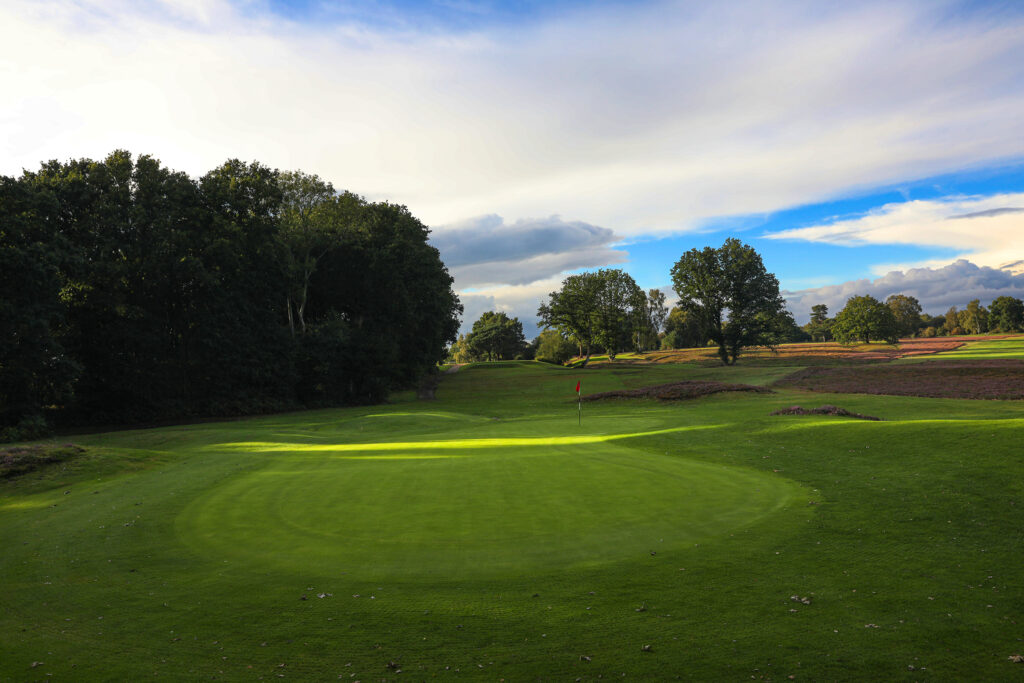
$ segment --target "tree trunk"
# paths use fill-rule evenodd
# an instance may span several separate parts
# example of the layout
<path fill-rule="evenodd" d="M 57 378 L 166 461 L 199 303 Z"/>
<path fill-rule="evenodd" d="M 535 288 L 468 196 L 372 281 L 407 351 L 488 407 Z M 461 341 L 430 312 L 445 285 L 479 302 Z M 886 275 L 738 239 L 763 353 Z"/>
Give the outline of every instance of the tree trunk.
<path fill-rule="evenodd" d="M 290 297 L 286 297 L 286 304 L 288 321 L 290 330 L 293 337 L 295 336 L 295 328 L 293 316 L 292 311 L 292 302 Z"/>

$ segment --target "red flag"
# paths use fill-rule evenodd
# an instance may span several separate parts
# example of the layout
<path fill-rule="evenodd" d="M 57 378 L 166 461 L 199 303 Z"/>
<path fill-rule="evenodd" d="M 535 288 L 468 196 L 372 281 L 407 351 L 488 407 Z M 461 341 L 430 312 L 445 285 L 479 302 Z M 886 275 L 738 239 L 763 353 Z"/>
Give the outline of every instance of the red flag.
<path fill-rule="evenodd" d="M 576 387 L 576 393 L 580 394 L 580 381 L 578 381 Z"/>

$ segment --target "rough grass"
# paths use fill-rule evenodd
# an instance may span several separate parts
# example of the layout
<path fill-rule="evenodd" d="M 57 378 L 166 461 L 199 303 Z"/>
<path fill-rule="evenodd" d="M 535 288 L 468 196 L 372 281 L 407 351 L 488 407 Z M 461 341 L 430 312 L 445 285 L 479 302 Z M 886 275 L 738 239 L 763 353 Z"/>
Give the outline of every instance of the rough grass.
<path fill-rule="evenodd" d="M 1017 680 L 1022 667 L 1008 658 L 1022 650 L 1024 601 L 1020 562 L 1024 516 L 1024 464 L 1019 456 L 1024 404 L 863 395 L 818 395 L 788 388 L 775 394 L 721 393 L 686 402 L 612 401 L 585 405 L 582 428 L 570 400 L 579 377 L 585 392 L 612 391 L 694 379 L 765 386 L 779 376 L 780 368 L 666 366 L 573 370 L 522 362 L 501 369 L 468 367 L 443 379 L 434 402 L 399 395 L 391 405 L 76 437 L 88 452 L 49 476 L 36 473 L 0 482 L 0 680 L 274 679 L 323 680 L 564 680 L 631 679 L 748 680 Z M 879 423 L 817 416 L 786 420 L 765 414 L 811 397 L 887 418 Z"/>

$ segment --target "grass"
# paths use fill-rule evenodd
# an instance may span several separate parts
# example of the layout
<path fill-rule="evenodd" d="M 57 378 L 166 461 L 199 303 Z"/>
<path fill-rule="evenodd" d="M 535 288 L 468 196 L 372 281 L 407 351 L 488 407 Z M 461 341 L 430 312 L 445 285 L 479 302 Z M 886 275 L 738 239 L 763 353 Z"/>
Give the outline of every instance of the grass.
<path fill-rule="evenodd" d="M 1024 540 L 1024 465 L 1018 455 L 1024 405 L 1014 402 L 807 393 L 721 394 L 678 403 L 646 400 L 588 403 L 577 427 L 576 380 L 588 394 L 693 379 L 768 385 L 793 368 L 745 366 L 719 369 L 679 365 L 563 369 L 536 363 L 509 363 L 505 367 L 471 366 L 443 379 L 435 403 L 402 395 L 386 406 L 309 412 L 231 422 L 73 437 L 87 452 L 71 460 L 0 482 L 0 680 L 135 680 L 140 678 L 354 680 L 638 678 L 817 680 L 1018 680 L 1024 669 L 1006 658 L 1024 650 L 1024 588 L 1019 554 Z M 884 418 L 877 423 L 830 416 L 769 416 L 776 409 L 824 402 Z"/>
<path fill-rule="evenodd" d="M 968 341 L 961 347 L 957 349 L 926 356 L 898 359 L 897 363 L 917 363 L 932 360 L 998 360 L 1013 359 L 1024 360 L 1024 337 L 1013 337 L 1004 339 L 976 341 Z"/>

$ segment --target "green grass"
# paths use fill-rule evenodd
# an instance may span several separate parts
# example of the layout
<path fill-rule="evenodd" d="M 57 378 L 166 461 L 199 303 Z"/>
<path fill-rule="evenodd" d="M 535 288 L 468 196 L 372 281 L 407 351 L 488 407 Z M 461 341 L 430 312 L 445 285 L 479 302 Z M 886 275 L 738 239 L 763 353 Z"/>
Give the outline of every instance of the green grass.
<path fill-rule="evenodd" d="M 1024 336 L 1004 339 L 977 341 L 969 341 L 962 346 L 956 349 L 928 355 L 898 359 L 896 363 L 914 363 L 938 360 L 983 360 L 1024 359 Z"/>
<path fill-rule="evenodd" d="M 435 403 L 400 395 L 389 405 L 67 438 L 89 449 L 73 460 L 0 483 L 0 680 L 127 680 L 166 678 L 353 680 L 637 678 L 819 680 L 1021 680 L 1024 668 L 1006 657 L 1024 651 L 1024 571 L 1024 465 L 1019 454 L 1024 408 L 1021 403 L 783 392 L 765 395 L 723 394 L 673 405 L 634 399 L 587 404 L 577 427 L 576 380 L 590 393 L 693 378 L 767 385 L 788 369 L 756 367 L 637 366 L 572 370 L 536 363 L 469 366 L 443 379 Z M 830 417 L 770 417 L 771 410 L 799 403 L 809 408 L 828 402 L 885 419 L 878 423 Z"/>

